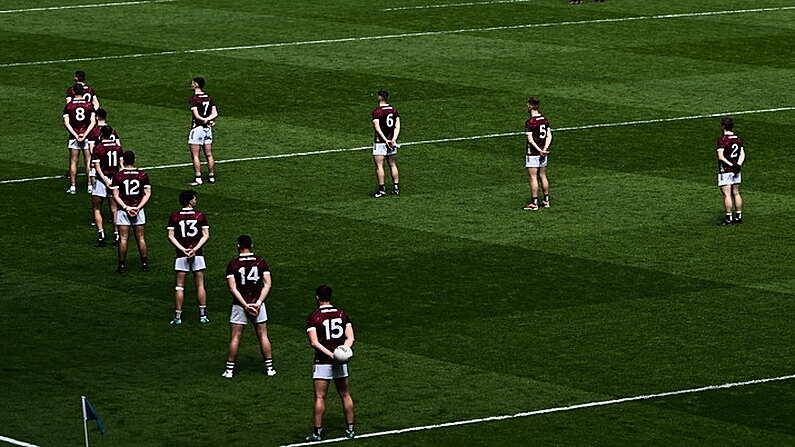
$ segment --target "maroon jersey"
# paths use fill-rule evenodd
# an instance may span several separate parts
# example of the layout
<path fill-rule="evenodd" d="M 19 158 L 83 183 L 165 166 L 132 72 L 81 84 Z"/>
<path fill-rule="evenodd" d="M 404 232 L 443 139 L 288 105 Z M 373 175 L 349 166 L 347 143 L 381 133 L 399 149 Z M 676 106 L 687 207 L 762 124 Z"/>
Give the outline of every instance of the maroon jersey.
<path fill-rule="evenodd" d="M 717 139 L 716 146 L 716 150 L 723 149 L 723 156 L 733 164 L 737 163 L 743 150 L 744 150 L 743 141 L 739 136 L 732 134 L 728 135 L 724 135 Z M 718 173 L 725 173 L 732 172 L 732 165 L 728 165 L 719 159 L 718 162 Z"/>
<path fill-rule="evenodd" d="M 199 116 L 206 118 L 212 114 L 212 110 L 215 105 L 213 98 L 203 92 L 192 96 L 190 100 L 190 107 L 192 115 L 192 128 L 201 126 L 205 126 L 205 123 L 196 119 L 195 115 L 193 115 L 193 109 L 196 109 Z"/>
<path fill-rule="evenodd" d="M 227 269 L 227 278 L 235 278 L 236 286 L 241 295 L 247 303 L 253 303 L 258 300 L 264 285 L 263 275 L 270 275 L 270 270 L 267 262 L 263 259 L 251 253 L 246 254 L 241 254 L 236 258 L 229 262 Z M 240 304 L 233 296 L 232 304 Z"/>
<path fill-rule="evenodd" d="M 96 125 L 88 135 L 88 140 L 98 144 L 101 136 L 100 131 L 102 127 L 106 127 L 107 124 L 103 125 Z M 114 128 L 111 137 L 116 140 L 119 140 L 119 136 L 116 130 Z"/>
<path fill-rule="evenodd" d="M 120 198 L 125 205 L 129 207 L 137 207 L 140 203 L 144 196 L 144 190 L 151 187 L 148 175 L 144 172 L 138 169 L 129 169 L 125 168 L 118 171 L 118 173 L 114 176 L 111 189 L 118 189 Z"/>
<path fill-rule="evenodd" d="M 185 248 L 194 248 L 200 241 L 202 237 L 202 230 L 210 228 L 205 214 L 190 208 L 182 208 L 184 209 L 172 213 L 169 219 L 167 229 L 174 231 L 174 235 L 178 242 Z M 177 257 L 185 257 L 184 253 L 178 249 L 176 249 Z M 195 254 L 199 256 L 203 255 L 203 250 L 201 247 Z"/>
<path fill-rule="evenodd" d="M 91 87 L 83 83 L 84 93 L 79 97 L 87 102 L 93 104 L 93 99 L 96 95 L 95 90 Z M 76 97 L 74 91 L 74 86 L 68 88 L 65 94 L 65 97 L 75 99 Z"/>
<path fill-rule="evenodd" d="M 525 124 L 525 130 L 531 137 L 535 143 L 540 149 L 544 148 L 549 129 L 549 121 L 541 115 L 537 116 L 533 116 L 528 119 Z M 529 141 L 527 143 L 527 155 L 533 156 L 537 156 L 541 155 L 538 150 L 537 151 Z"/>
<path fill-rule="evenodd" d="M 389 140 L 393 138 L 399 114 L 396 109 L 389 105 L 382 105 L 372 111 L 372 120 L 379 120 L 379 126 L 385 137 Z M 374 143 L 385 143 L 378 133 L 374 131 Z"/>
<path fill-rule="evenodd" d="M 98 137 L 92 140 L 94 143 L 92 151 L 92 163 L 100 162 L 100 168 L 105 176 L 111 178 L 118 172 L 122 158 L 123 152 L 118 139 L 112 138 L 104 140 Z"/>
<path fill-rule="evenodd" d="M 91 122 L 91 119 L 94 114 L 94 109 L 92 104 L 81 99 L 75 99 L 64 106 L 63 116 L 69 118 L 69 122 L 73 130 L 79 134 L 84 133 L 88 128 Z M 69 132 L 69 138 L 71 139 L 75 137 Z"/>
<path fill-rule="evenodd" d="M 322 305 L 308 316 L 306 332 L 315 331 L 317 335 L 319 343 L 332 352 L 345 341 L 345 330 L 351 323 L 346 313 L 330 305 Z M 318 364 L 330 364 L 334 361 L 321 351 L 315 349 L 315 357 L 314 362 Z"/>

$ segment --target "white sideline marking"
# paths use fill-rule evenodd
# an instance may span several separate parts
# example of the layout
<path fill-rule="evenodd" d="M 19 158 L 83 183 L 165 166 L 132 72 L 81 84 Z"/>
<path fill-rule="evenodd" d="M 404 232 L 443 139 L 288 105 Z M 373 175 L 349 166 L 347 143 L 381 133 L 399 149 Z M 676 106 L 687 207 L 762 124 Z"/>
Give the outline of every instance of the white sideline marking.
<path fill-rule="evenodd" d="M 567 406 L 550 408 L 513 414 L 457 421 L 438 424 L 405 428 L 357 435 L 355 439 L 369 438 L 442 428 L 488 422 L 527 417 L 536 415 L 568 411 L 577 409 L 611 405 L 629 402 L 653 399 L 663 397 L 723 389 L 769 382 L 795 379 L 795 374 L 785 376 L 714 385 L 667 392 L 591 402 Z M 296 447 L 327 443 L 333 443 L 347 440 L 347 438 L 341 437 L 312 442 L 304 442 L 284 445 L 280 447 Z"/>
<path fill-rule="evenodd" d="M 39 447 L 39 446 L 10 438 L 2 436 L 0 436 L 0 441 L 3 441 L 12 444 L 25 447 Z"/>
<path fill-rule="evenodd" d="M 134 1 L 120 2 L 102 3 L 78 5 L 57 6 L 51 7 L 44 7 L 23 9 L 7 10 L 0 10 L 0 14 L 15 13 L 38 11 L 60 10 L 71 9 L 91 8 L 117 6 L 125 6 L 158 3 L 174 2 L 178 0 L 147 0 L 143 1 Z"/>
<path fill-rule="evenodd" d="M 463 3 L 439 4 L 412 6 L 388 8 L 380 10 L 385 12 L 392 11 L 422 9 L 442 8 L 476 6 L 498 4 L 521 3 L 525 3 L 532 0 L 494 0 L 492 1 L 473 2 Z"/>
<path fill-rule="evenodd" d="M 269 43 L 250 45 L 198 49 L 174 50 L 146 53 L 76 58 L 39 61 L 17 62 L 0 64 L 0 68 L 43 65 L 62 63 L 136 58 L 156 56 L 204 53 L 296 46 L 300 46 L 335 43 L 366 41 L 455 34 L 520 29 L 590 24 L 611 23 L 645 20 L 654 20 L 693 17 L 793 10 L 795 6 L 782 7 L 696 12 L 672 14 L 603 19 L 524 24 L 462 29 L 418 32 L 332 39 Z"/>
<path fill-rule="evenodd" d="M 553 128 L 554 132 L 573 131 L 600 128 L 618 127 L 635 125 L 659 123 L 736 115 L 754 114 L 795 110 L 795 106 L 717 113 L 657 119 L 628 121 L 613 123 L 601 123 L 572 127 Z M 273 159 L 298 157 L 333 153 L 359 151 L 371 149 L 372 145 L 366 146 L 311 151 L 257 156 L 220 160 L 216 160 L 217 164 Z M 472 140 L 495 138 L 522 135 L 526 132 L 516 132 L 497 133 L 473 136 L 434 139 L 400 143 L 400 146 L 408 146 Z M 0 184 L 20 183 L 43 180 L 65 178 L 60 176 L 45 176 L 28 178 L 0 180 Z M 139 168 L 145 170 L 153 170 L 192 166 L 192 162 L 144 167 Z M 78 176 L 84 176 L 84 173 L 79 173 Z"/>

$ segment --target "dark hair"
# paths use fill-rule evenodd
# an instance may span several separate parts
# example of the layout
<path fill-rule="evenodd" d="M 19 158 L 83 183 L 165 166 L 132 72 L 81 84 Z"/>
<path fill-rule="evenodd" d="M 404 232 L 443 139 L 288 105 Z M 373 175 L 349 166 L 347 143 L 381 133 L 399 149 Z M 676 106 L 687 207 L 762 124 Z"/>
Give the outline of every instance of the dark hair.
<path fill-rule="evenodd" d="M 538 109 L 540 105 L 540 101 L 538 98 L 534 97 L 529 97 L 527 101 L 529 106 L 533 109 L 538 110 Z"/>
<path fill-rule="evenodd" d="M 253 245 L 253 242 L 251 236 L 247 235 L 240 235 L 237 239 L 237 245 L 238 245 L 240 249 L 251 249 Z"/>
<path fill-rule="evenodd" d="M 75 79 L 80 82 L 84 82 L 86 78 L 86 74 L 84 71 L 78 70 L 80 71 L 76 71 L 74 74 Z"/>
<path fill-rule="evenodd" d="M 731 131 L 732 130 L 734 125 L 733 118 L 729 117 L 725 117 L 721 119 L 721 126 L 723 129 Z"/>
<path fill-rule="evenodd" d="M 78 95 L 82 95 L 84 92 L 84 86 L 81 84 L 75 84 L 72 88 L 73 94 L 77 96 Z"/>
<path fill-rule="evenodd" d="M 324 302 L 330 302 L 332 295 L 332 290 L 329 286 L 325 285 L 321 285 L 316 288 L 315 294 L 318 300 Z"/>
<path fill-rule="evenodd" d="M 105 120 L 107 117 L 107 112 L 104 108 L 100 108 L 96 110 L 95 113 L 98 119 Z"/>
<path fill-rule="evenodd" d="M 131 151 L 125 151 L 122 157 L 124 165 L 131 166 L 135 164 L 135 153 Z"/>
<path fill-rule="evenodd" d="M 193 190 L 185 190 L 180 193 L 179 197 L 179 201 L 180 203 L 183 207 L 189 205 L 192 200 L 197 196 L 197 192 Z"/>
<path fill-rule="evenodd" d="M 109 139 L 113 133 L 113 131 L 114 131 L 112 127 L 108 125 L 104 125 L 106 126 L 100 126 L 99 133 L 100 131 L 100 136 L 104 139 Z"/>
<path fill-rule="evenodd" d="M 377 93 L 378 97 L 385 101 L 389 99 L 389 92 L 385 90 L 379 90 Z"/>
<path fill-rule="evenodd" d="M 204 88 L 205 83 L 205 79 L 202 77 L 195 77 L 194 79 L 193 77 L 193 82 L 195 82 L 198 86 L 200 88 Z"/>

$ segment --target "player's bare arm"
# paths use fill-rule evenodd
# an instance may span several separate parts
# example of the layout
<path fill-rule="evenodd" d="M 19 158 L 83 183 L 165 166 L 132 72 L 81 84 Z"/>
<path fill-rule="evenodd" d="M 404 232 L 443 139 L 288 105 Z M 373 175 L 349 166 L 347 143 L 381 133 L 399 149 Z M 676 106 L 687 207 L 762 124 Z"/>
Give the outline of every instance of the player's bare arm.
<path fill-rule="evenodd" d="M 718 148 L 716 152 L 717 153 L 717 157 L 719 160 L 727 165 L 731 166 L 734 164 L 726 158 L 725 159 L 724 152 L 724 148 Z"/>
<path fill-rule="evenodd" d="M 329 357 L 333 359 L 334 357 L 333 352 L 332 352 L 320 343 L 317 334 L 313 327 L 312 329 L 308 330 L 307 333 L 310 345 L 314 348 L 323 353 Z"/>
<path fill-rule="evenodd" d="M 63 114 L 64 125 L 69 133 L 76 139 L 78 139 L 79 138 L 77 133 L 73 128 L 71 125 L 70 121 L 69 116 L 68 114 Z"/>
<path fill-rule="evenodd" d="M 170 228 L 168 231 L 168 238 L 169 242 L 182 252 L 188 257 L 193 257 L 193 251 L 182 246 L 176 238 L 175 235 L 175 230 Z"/>
<path fill-rule="evenodd" d="M 533 147 L 536 151 L 541 152 L 542 150 L 535 142 L 532 136 L 532 132 L 527 132 L 527 135 L 526 133 L 528 143 Z"/>
<path fill-rule="evenodd" d="M 100 108 L 100 103 L 96 94 L 93 95 L 92 104 L 95 110 L 96 110 Z"/>
<path fill-rule="evenodd" d="M 553 139 L 552 134 L 552 129 L 548 129 L 547 132 L 547 136 L 545 140 L 544 148 L 540 151 L 542 155 L 548 155 L 551 151 L 548 149 L 551 147 L 552 139 Z"/>
<path fill-rule="evenodd" d="M 391 143 L 393 147 L 395 146 L 399 137 L 401 127 L 400 124 L 400 117 L 398 116 L 395 120 L 395 125 L 393 137 Z"/>
<path fill-rule="evenodd" d="M 94 113 L 91 113 L 90 123 L 88 127 L 84 133 L 78 136 L 77 140 L 82 141 L 86 139 L 90 134 L 96 125 L 96 117 Z"/>
<path fill-rule="evenodd" d="M 202 236 L 199 242 L 191 250 L 194 254 L 202 248 L 210 238 L 210 229 L 208 228 L 202 228 Z"/>
<path fill-rule="evenodd" d="M 737 164 L 739 165 L 743 165 L 745 160 L 745 153 L 744 148 L 741 148 L 741 151 L 738 160 Z"/>
<path fill-rule="evenodd" d="M 345 346 L 350 347 L 354 344 L 355 340 L 353 328 L 351 324 L 348 324 L 345 329 L 345 335 L 346 339 L 344 343 Z"/>
<path fill-rule="evenodd" d="M 137 207 L 136 206 L 136 210 L 138 210 L 143 209 L 148 202 L 151 196 L 151 186 L 149 185 L 145 185 L 144 188 L 144 195 L 141 201 Z"/>
<path fill-rule="evenodd" d="M 252 309 L 252 313 L 255 314 L 259 311 L 259 307 L 263 304 L 268 295 L 271 288 L 272 283 L 271 276 L 270 272 L 263 272 L 262 274 L 263 286 L 259 296 L 256 302 L 248 305 Z"/>
<path fill-rule="evenodd" d="M 387 142 L 389 141 L 386 137 L 382 130 L 378 119 L 373 119 L 373 127 L 377 134 L 378 134 L 382 141 Z"/>
<path fill-rule="evenodd" d="M 234 276 L 227 277 L 228 287 L 230 292 L 236 300 L 243 308 L 247 308 L 248 304 L 242 296 L 236 286 L 236 281 Z"/>

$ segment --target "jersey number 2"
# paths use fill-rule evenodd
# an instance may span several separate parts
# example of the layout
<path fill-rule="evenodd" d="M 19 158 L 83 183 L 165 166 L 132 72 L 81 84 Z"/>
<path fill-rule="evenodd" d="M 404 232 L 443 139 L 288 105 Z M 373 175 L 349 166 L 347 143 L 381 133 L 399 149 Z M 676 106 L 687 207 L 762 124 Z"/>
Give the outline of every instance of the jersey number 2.
<path fill-rule="evenodd" d="M 325 329 L 326 335 L 327 340 L 340 338 L 343 334 L 344 330 L 342 326 L 342 318 L 334 318 L 332 319 L 328 319 L 323 321 L 323 325 Z"/>
<path fill-rule="evenodd" d="M 730 158 L 734 159 L 738 157 L 740 152 L 741 148 L 738 144 L 734 143 L 731 147 L 732 147 L 732 151 L 730 157 Z"/>

